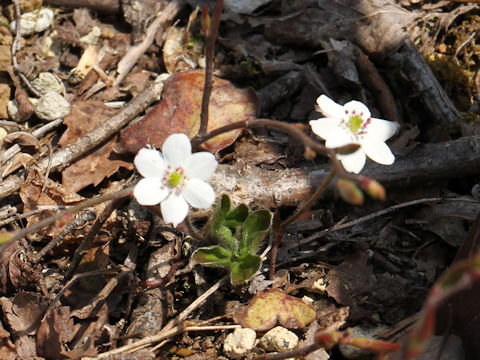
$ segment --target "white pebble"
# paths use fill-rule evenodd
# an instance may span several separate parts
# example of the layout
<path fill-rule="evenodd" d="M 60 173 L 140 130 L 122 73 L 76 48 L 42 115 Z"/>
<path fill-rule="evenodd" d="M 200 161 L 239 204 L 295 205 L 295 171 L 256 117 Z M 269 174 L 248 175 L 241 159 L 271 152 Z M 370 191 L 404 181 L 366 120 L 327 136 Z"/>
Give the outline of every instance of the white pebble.
<path fill-rule="evenodd" d="M 54 12 L 50 9 L 46 8 L 42 8 L 31 12 L 25 13 L 21 15 L 20 28 L 20 35 L 30 35 L 34 33 L 38 33 L 45 30 L 52 24 L 54 16 Z M 10 23 L 10 29 L 14 34 L 16 31 L 16 19 Z"/>
<path fill-rule="evenodd" d="M 65 117 L 70 111 L 70 105 L 68 101 L 61 95 L 55 92 L 51 91 L 44 95 L 39 99 L 37 104 L 35 108 L 35 113 L 37 116 L 39 118 L 46 121 L 52 121 L 61 118 Z"/>
<path fill-rule="evenodd" d="M 269 351 L 282 352 L 293 349 L 298 345 L 298 338 L 296 334 L 292 332 L 281 326 L 278 326 L 266 332 L 260 340 L 260 344 L 265 350 Z"/>
<path fill-rule="evenodd" d="M 225 9 L 232 12 L 240 14 L 250 14 L 259 7 L 268 3 L 273 0 L 225 0 Z"/>
<path fill-rule="evenodd" d="M 63 89 L 61 84 L 57 78 L 52 73 L 46 72 L 41 72 L 31 83 L 34 88 L 41 94 L 45 94 L 50 91 L 53 91 L 58 93 L 62 93 Z"/>
<path fill-rule="evenodd" d="M 254 330 L 247 328 L 239 328 L 235 329 L 233 333 L 228 334 L 226 338 L 225 338 L 223 350 L 225 355 L 231 358 L 240 358 L 243 356 L 253 348 L 255 344 L 256 334 Z"/>

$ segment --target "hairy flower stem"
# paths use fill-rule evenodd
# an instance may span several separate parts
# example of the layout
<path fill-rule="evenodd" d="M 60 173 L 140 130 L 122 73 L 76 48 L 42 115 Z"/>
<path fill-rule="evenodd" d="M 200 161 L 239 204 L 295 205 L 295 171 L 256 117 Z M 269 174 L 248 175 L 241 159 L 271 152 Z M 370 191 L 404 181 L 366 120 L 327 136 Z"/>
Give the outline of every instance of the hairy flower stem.
<path fill-rule="evenodd" d="M 322 183 L 309 200 L 308 200 L 298 208 L 295 213 L 284 221 L 275 226 L 275 222 L 279 222 L 279 215 L 276 211 L 275 215 L 273 231 L 275 240 L 272 246 L 271 252 L 270 269 L 269 277 L 271 281 L 274 279 L 277 251 L 282 239 L 283 229 L 290 224 L 296 220 L 312 206 L 318 198 L 322 195 L 333 178 L 335 174 L 335 167 L 332 168 L 329 174 Z"/>
<path fill-rule="evenodd" d="M 192 146 L 195 150 L 200 145 L 210 139 L 221 134 L 238 129 L 249 129 L 260 128 L 276 130 L 286 133 L 301 142 L 304 146 L 304 147 L 312 150 L 316 153 L 330 157 L 330 160 L 335 168 L 336 173 L 339 177 L 358 182 L 364 177 L 345 171 L 345 170 L 336 156 L 334 149 L 329 149 L 315 141 L 295 125 L 275 120 L 267 119 L 251 119 L 253 120 L 240 121 L 215 129 L 210 132 L 203 135 L 199 134 L 192 140 Z"/>
<path fill-rule="evenodd" d="M 202 135 L 206 133 L 208 125 L 209 109 L 209 101 L 212 89 L 212 83 L 214 60 L 214 54 L 215 44 L 223 6 L 223 0 L 216 0 L 216 6 L 214 12 L 211 26 L 209 30 L 206 48 L 206 58 L 205 81 L 201 107 L 200 124 L 200 128 L 198 134 Z"/>
<path fill-rule="evenodd" d="M 325 191 L 328 185 L 334 177 L 335 173 L 335 167 L 332 167 L 327 177 L 323 181 L 322 183 L 312 196 L 303 204 L 298 208 L 294 214 L 281 223 L 280 227 L 284 228 L 295 221 L 315 203 Z"/>

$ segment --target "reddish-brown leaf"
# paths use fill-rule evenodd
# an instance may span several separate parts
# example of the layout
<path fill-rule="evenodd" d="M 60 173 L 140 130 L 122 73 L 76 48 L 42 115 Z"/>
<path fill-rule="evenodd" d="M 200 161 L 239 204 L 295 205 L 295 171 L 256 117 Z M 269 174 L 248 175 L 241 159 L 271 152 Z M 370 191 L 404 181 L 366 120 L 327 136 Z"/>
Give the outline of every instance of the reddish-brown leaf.
<path fill-rule="evenodd" d="M 162 101 L 140 120 L 132 124 L 123 131 L 116 149 L 119 153 L 136 153 L 140 149 L 150 143 L 159 148 L 168 136 L 174 133 L 183 133 L 192 138 L 197 134 L 200 124 L 201 102 L 204 84 L 204 72 L 199 70 L 191 70 L 172 75 L 166 82 L 162 97 Z M 209 104 L 209 120 L 208 131 L 236 122 L 256 118 L 258 111 L 258 100 L 253 90 L 249 89 L 237 89 L 229 81 L 214 77 L 211 96 Z M 239 135 L 242 130 L 235 130 L 216 137 L 203 144 L 204 148 L 209 151 L 216 152 L 232 144 Z"/>

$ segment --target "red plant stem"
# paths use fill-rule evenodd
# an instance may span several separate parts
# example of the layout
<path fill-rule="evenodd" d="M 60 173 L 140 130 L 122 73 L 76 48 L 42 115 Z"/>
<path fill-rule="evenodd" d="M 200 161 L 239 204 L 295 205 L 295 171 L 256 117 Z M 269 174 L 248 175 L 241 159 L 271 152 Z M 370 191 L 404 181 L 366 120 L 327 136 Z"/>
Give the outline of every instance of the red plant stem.
<path fill-rule="evenodd" d="M 223 0 L 217 0 L 207 41 L 206 48 L 206 58 L 205 81 L 201 107 L 200 124 L 200 128 L 198 134 L 202 135 L 206 133 L 208 127 L 209 107 L 209 101 L 212 89 L 212 83 L 214 60 L 215 41 L 217 36 L 221 13 L 223 8 Z"/>
<path fill-rule="evenodd" d="M 245 128 L 251 129 L 258 128 L 272 129 L 286 133 L 299 141 L 307 148 L 309 148 L 315 152 L 329 157 L 335 168 L 336 173 L 339 177 L 349 179 L 358 183 L 364 177 L 345 171 L 339 160 L 337 158 L 334 150 L 325 147 L 311 138 L 296 126 L 292 124 L 270 119 L 250 119 L 252 120 L 241 121 L 237 122 L 217 128 L 205 134 L 198 134 L 192 141 L 192 146 L 195 150 L 201 144 L 210 139 L 221 134 L 238 129 Z"/>

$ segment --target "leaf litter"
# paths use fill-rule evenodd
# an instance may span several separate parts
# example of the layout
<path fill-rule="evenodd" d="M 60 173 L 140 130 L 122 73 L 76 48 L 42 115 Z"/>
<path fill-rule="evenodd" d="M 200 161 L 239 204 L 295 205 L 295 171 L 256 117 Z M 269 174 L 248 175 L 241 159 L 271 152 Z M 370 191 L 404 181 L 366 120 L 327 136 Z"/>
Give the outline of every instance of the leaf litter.
<path fill-rule="evenodd" d="M 75 97 L 70 114 L 64 120 L 65 127 L 51 128 L 43 138 L 30 136 L 30 129 L 44 125 L 34 114 L 25 123 L 0 123 L 8 134 L 3 147 L 20 146 L 21 152 L 14 165 L 5 164 L 2 170 L 6 183 L 24 167 L 28 172 L 18 192 L 5 195 L 3 204 L 15 204 L 17 213 L 0 219 L 5 230 L 12 232 L 35 223 L 60 210 L 115 186 L 131 175 L 131 154 L 148 144 L 158 147 L 169 134 L 181 131 L 193 137 L 198 130 L 204 71 L 192 68 L 202 66 L 203 42 L 195 16 L 168 27 L 166 41 L 159 36 L 120 85 L 93 92 L 95 81 L 104 81 L 110 86 L 110 75 L 130 44 L 141 42 L 148 17 L 127 6 L 124 15 L 134 30 L 132 36 L 123 24 L 115 24 L 105 15 L 94 16 L 88 9 L 67 10 L 55 16 L 54 24 L 42 33 L 23 37 L 22 49 L 17 54 L 19 71 L 32 80 L 41 72 L 55 72 L 63 83 L 69 102 Z M 353 97 L 370 98 L 375 91 L 364 84 L 355 64 L 355 52 L 337 51 L 341 39 L 347 50 L 359 45 L 379 66 L 399 49 L 399 43 L 409 36 L 418 40 L 425 55 L 439 50 L 446 59 L 465 61 L 465 71 L 478 71 L 475 64 L 476 40 L 472 39 L 463 52 L 457 49 L 467 40 L 464 29 L 475 30 L 478 23 L 468 3 L 434 7 L 436 16 L 429 18 L 432 4 L 404 1 L 397 5 L 374 2 L 385 10 L 378 17 L 370 1 L 361 13 L 370 21 L 361 21 L 350 5 L 322 1 L 312 9 L 307 1 L 282 2 L 277 9 L 267 7 L 249 16 L 227 13 L 221 32 L 213 94 L 210 105 L 211 128 L 255 118 L 260 114 L 303 122 L 319 117 L 313 107 L 313 100 L 326 89 L 345 103 Z M 477 212 L 476 203 L 445 201 L 399 209 L 394 216 L 381 218 L 377 225 L 366 222 L 302 243 L 319 231 L 318 227 L 331 228 L 338 221 L 349 221 L 379 210 L 376 203 L 357 210 L 332 198 L 317 205 L 303 225 L 285 232 L 280 252 L 287 275 L 283 277 L 282 290 L 268 290 L 252 300 L 245 288 L 223 287 L 214 303 L 207 303 L 193 319 L 198 322 L 224 314 L 219 306 L 233 299 L 239 300 L 259 318 L 239 317 L 242 324 L 263 331 L 279 322 L 313 341 L 314 336 L 306 334 L 309 322 L 336 329 L 373 322 L 393 326 L 419 310 L 430 285 L 453 259 L 455 252 L 471 234 L 470 225 Z M 130 282 L 121 282 L 111 293 L 106 290 L 114 275 L 99 274 L 75 281 L 67 287 L 63 275 L 77 246 L 92 228 L 91 222 L 77 228 L 62 240 L 62 245 L 35 263 L 32 255 L 61 233 L 74 216 L 65 216 L 52 226 L 28 235 L 29 248 L 17 241 L 5 244 L 1 256 L 0 287 L 3 319 L 0 331 L 2 357 L 8 358 L 81 358 L 113 349 L 132 319 L 130 313 L 150 314 L 145 298 L 137 303 L 145 263 L 157 247 L 173 254 L 165 259 L 177 273 L 161 272 L 162 293 L 155 293 L 157 307 L 169 307 L 156 325 L 160 327 L 218 279 L 219 271 L 179 269 L 182 250 L 175 246 L 162 247 L 173 239 L 162 234 L 163 225 L 149 215 L 136 212 L 125 206 L 114 211 L 94 239 L 78 272 L 102 272 L 134 262 L 137 269 L 129 271 Z M 162 100 L 143 116 L 75 161 L 50 174 L 38 171 L 37 162 L 59 147 L 65 149 L 119 112 L 103 104 L 108 101 L 125 102 L 150 86 L 155 75 L 167 70 L 171 74 L 165 85 Z M 253 141 L 238 130 L 205 143 L 206 150 L 219 154 L 237 173 L 250 166 L 277 173 L 290 166 L 307 168 L 313 164 L 295 152 L 293 144 L 274 133 L 258 131 Z M 383 69 L 382 74 L 394 90 L 411 130 L 399 135 L 404 141 L 396 150 L 407 153 L 443 136 L 456 137 L 455 130 L 430 131 L 435 120 L 423 122 L 420 118 L 444 119 L 427 112 L 405 84 L 405 78 L 395 79 Z M 416 192 L 402 190 L 393 197 L 398 202 L 449 192 L 469 196 L 471 184 L 478 182 L 478 171 L 472 171 L 459 183 L 417 184 Z M 192 332 L 173 341 L 192 352 L 190 358 L 208 353 L 219 357 L 223 333 L 195 337 Z M 4 70 L 0 79 L 0 115 L 6 120 L 8 103 L 20 87 Z M 7 29 L 0 37 L 1 66 L 10 65 L 13 36 Z M 271 86 L 266 91 L 273 101 L 261 102 L 262 89 L 292 69 L 286 85 Z M 465 350 L 476 351 L 461 325 L 477 326 L 464 318 L 453 326 L 466 342 Z M 477 117 L 472 96 L 477 90 L 471 81 L 466 104 L 463 96 L 462 107 Z M 78 65 L 89 53 L 96 58 L 80 72 Z M 40 3 L 21 2 L 21 12 L 29 12 Z M 320 207 L 334 214 L 318 223 Z M 15 95 L 27 116 L 29 100 Z M 14 11 L 4 8 L 4 23 L 14 19 Z M 461 299 L 455 299 L 456 310 L 471 304 Z M 298 313 L 282 304 L 282 298 L 300 309 Z M 246 200 L 262 203 L 262 199 L 250 193 Z M 296 298 L 285 294 L 287 288 L 296 288 Z M 315 76 L 303 76 L 308 64 Z M 117 53 L 101 64 L 112 48 Z M 102 10 L 119 17 L 118 9 Z M 104 207 L 96 206 L 94 211 L 99 217 Z M 108 296 L 100 299 L 96 295 L 105 290 Z M 327 54 L 313 53 L 320 49 L 331 51 Z M 324 252 L 325 243 L 336 244 Z M 63 296 L 51 304 L 61 290 Z M 270 305 L 274 313 L 263 312 Z M 299 313 L 300 318 L 283 317 Z M 196 218 L 205 222 L 205 213 Z M 144 335 L 154 335 L 151 327 Z M 167 356 L 161 349 L 157 356 Z M 325 351 L 322 358 L 332 356 Z M 265 142 L 275 138 L 275 144 Z"/>

